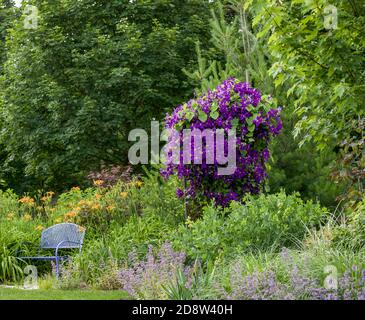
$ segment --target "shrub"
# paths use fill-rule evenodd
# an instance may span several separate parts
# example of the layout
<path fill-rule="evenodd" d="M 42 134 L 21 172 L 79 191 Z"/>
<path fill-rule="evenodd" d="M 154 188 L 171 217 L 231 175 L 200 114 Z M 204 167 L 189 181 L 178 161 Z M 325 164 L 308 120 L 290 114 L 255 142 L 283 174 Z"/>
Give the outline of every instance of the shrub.
<path fill-rule="evenodd" d="M 363 253 L 353 253 L 345 251 L 333 251 L 319 252 L 317 248 L 308 248 L 301 252 L 285 249 L 279 254 L 251 255 L 242 255 L 220 269 L 213 286 L 219 289 L 215 297 L 227 299 L 249 300 L 253 299 L 262 300 L 268 299 L 273 300 L 281 299 L 298 300 L 365 300 L 365 274 Z M 338 272 L 338 290 L 326 289 L 324 284 L 327 274 L 324 269 L 330 265 L 336 267 Z M 359 264 L 354 264 L 355 260 Z"/>
<path fill-rule="evenodd" d="M 333 151 L 334 147 L 330 143 L 324 151 L 323 149 L 320 153 L 316 152 L 314 143 L 307 143 L 300 147 L 298 146 L 298 142 L 293 135 L 294 126 L 297 120 L 293 116 L 293 108 L 289 107 L 283 109 L 281 116 L 283 120 L 283 131 L 276 139 L 272 140 L 270 148 L 273 155 L 269 161 L 270 169 L 268 173 L 269 177 L 267 185 L 270 187 L 270 193 L 276 193 L 283 189 L 288 193 L 299 192 L 304 200 L 312 199 L 317 200 L 323 205 L 332 209 L 336 207 L 338 202 L 336 199 L 344 190 L 344 184 L 335 183 L 330 177 L 333 170 L 334 161 L 337 154 Z"/>
<path fill-rule="evenodd" d="M 168 181 L 164 180 L 159 173 L 159 171 L 152 170 L 147 172 L 147 176 L 143 179 L 144 184 L 139 193 L 142 210 L 144 216 L 149 215 L 157 216 L 164 220 L 169 224 L 176 225 L 184 221 L 184 203 L 176 196 L 176 189 L 181 188 L 181 182 L 176 178 L 171 177 Z"/>
<path fill-rule="evenodd" d="M 14 214 L 19 212 L 19 207 L 18 198 L 16 194 L 10 190 L 8 190 L 4 192 L 0 190 L 0 219 L 5 218 L 10 214 Z"/>
<path fill-rule="evenodd" d="M 177 276 L 179 270 L 181 271 L 189 278 L 191 271 L 189 268 L 184 265 L 185 259 L 185 254 L 182 252 L 175 252 L 170 244 L 165 243 L 161 248 L 156 256 L 153 252 L 153 246 L 150 246 L 145 260 L 140 261 L 137 257 L 138 256 L 130 255 L 132 266 L 131 268 L 124 268 L 120 270 L 120 280 L 122 284 L 122 289 L 127 291 L 134 299 L 167 299 L 166 292 L 164 289 L 164 285 Z"/>
<path fill-rule="evenodd" d="M 121 181 L 114 186 L 109 188 L 103 186 L 103 181 L 94 181 L 97 185 L 93 188 L 82 190 L 76 187 L 60 196 L 55 207 L 52 216 L 55 222 L 60 222 L 67 221 L 74 222 L 89 229 L 98 235 L 106 233 L 111 225 L 117 224 L 124 225 L 131 216 L 158 216 L 172 224 L 176 224 L 182 221 L 184 213 L 183 204 L 177 197 L 175 193 L 175 188 L 179 186 L 177 179 L 172 179 L 167 182 L 163 180 L 157 171 L 150 171 L 143 180 L 132 179 L 128 182 Z"/>
<path fill-rule="evenodd" d="M 326 209 L 310 201 L 304 202 L 300 197 L 299 192 L 288 196 L 283 192 L 271 195 L 261 195 L 257 197 L 249 197 L 243 206 L 238 203 L 232 203 L 230 217 L 232 221 L 232 226 L 237 233 L 242 232 L 248 240 L 246 244 L 261 248 L 267 248 L 274 245 L 279 247 L 288 246 L 303 239 L 308 229 L 319 227 L 321 222 L 324 221 L 328 213 Z"/>
<path fill-rule="evenodd" d="M 168 237 L 171 232 L 171 227 L 168 225 L 159 217 L 153 215 L 146 217 L 131 217 L 127 223 L 122 227 L 115 225 L 110 234 L 109 246 L 114 257 L 120 260 L 127 260 L 129 253 L 133 251 L 139 256 L 144 256 L 147 252 L 149 244 L 158 247 L 162 245 Z"/>
<path fill-rule="evenodd" d="M 339 244 L 343 246 L 348 247 L 355 249 L 364 248 L 365 244 L 365 197 L 363 200 L 356 204 L 354 208 L 348 208 L 345 213 L 346 215 L 345 222 L 337 227 L 334 232 L 334 243 Z"/>
<path fill-rule="evenodd" d="M 169 134 L 169 147 L 174 148 L 178 147 L 180 151 L 179 158 L 175 159 L 172 150 L 167 153 L 166 168 L 160 172 L 166 178 L 176 173 L 180 179 L 186 179 L 189 183 L 189 190 L 178 190 L 178 195 L 194 197 L 198 195 L 215 200 L 216 204 L 226 206 L 231 200 L 241 200 L 242 196 L 248 193 L 258 193 L 266 176 L 264 163 L 269 159 L 268 143 L 272 137 L 278 135 L 282 128 L 282 123 L 279 116 L 281 109 L 275 109 L 275 101 L 270 97 L 261 95 L 258 90 L 253 88 L 247 83 L 240 82 L 234 78 L 230 78 L 219 85 L 213 90 L 198 98 L 177 107 L 171 115 L 167 115 L 165 123 L 166 129 L 175 130 Z M 186 164 L 182 162 L 184 150 L 180 146 L 184 139 L 184 129 L 197 130 L 210 129 L 214 133 L 220 130 L 226 133 L 231 129 L 235 129 L 234 148 L 236 162 L 233 174 L 229 175 L 219 175 L 219 168 L 218 150 L 213 138 L 210 148 L 213 150 L 208 150 L 209 143 L 205 137 L 205 146 L 199 146 L 195 138 L 191 142 L 191 148 L 189 158 L 193 164 Z M 198 152 L 202 155 L 202 164 L 194 164 L 194 158 Z M 227 154 L 230 142 L 225 140 L 222 149 Z M 214 163 L 208 163 L 209 155 L 213 155 Z M 174 160 L 179 160 L 177 164 Z"/>
<path fill-rule="evenodd" d="M 285 282 L 281 282 L 276 275 L 274 271 L 266 270 L 262 272 L 255 272 L 249 275 L 243 276 L 238 267 L 232 274 L 232 289 L 229 293 L 225 292 L 224 299 L 245 300 L 365 300 L 365 270 L 362 271 L 360 281 L 353 273 L 353 271 L 346 271 L 344 275 L 338 279 L 338 290 L 328 289 L 324 287 L 315 279 L 309 278 L 300 274 L 297 268 L 290 270 L 288 278 Z"/>
<path fill-rule="evenodd" d="M 0 242 L 7 251 L 6 257 L 14 257 L 13 262 L 22 266 L 21 262 L 16 260 L 15 256 L 32 256 L 37 254 L 42 230 L 54 224 L 66 222 L 73 222 L 87 228 L 82 257 L 72 257 L 78 262 L 82 280 L 97 285 L 100 281 L 102 286 L 109 286 L 106 282 L 113 279 L 102 279 L 105 269 L 115 257 L 118 264 L 125 262 L 128 257 L 128 253 L 135 250 L 139 256 L 144 256 L 147 252 L 149 243 L 159 247 L 165 240 L 175 225 L 183 220 L 183 205 L 175 194 L 175 188 L 178 184 L 177 179 L 172 179 L 168 182 L 164 181 L 158 171 L 150 174 L 142 180 L 133 179 L 127 182 L 122 181 L 111 187 L 105 187 L 97 180 L 95 187 L 83 190 L 78 187 L 74 187 L 69 191 L 55 197 L 53 192 L 41 193 L 39 197 L 33 198 L 29 196 L 19 197 L 10 191 L 0 193 Z M 50 263 L 37 263 L 40 275 L 50 271 Z M 7 273 L 7 280 L 12 281 L 13 277 Z M 113 277 L 111 269 L 109 277 Z"/>
<path fill-rule="evenodd" d="M 188 222 L 187 226 L 180 226 L 176 233 L 172 234 L 171 240 L 175 247 L 180 250 L 185 249 L 190 259 L 200 258 L 205 261 L 222 256 L 232 255 L 243 250 L 268 249 L 275 247 L 290 246 L 303 239 L 308 229 L 318 226 L 326 214 L 326 210 L 310 201 L 304 203 L 297 194 L 288 196 L 282 192 L 274 195 L 261 195 L 257 197 L 247 197 L 245 203 L 232 202 L 229 208 L 222 210 L 210 206 L 206 208 L 203 217 L 195 222 Z"/>

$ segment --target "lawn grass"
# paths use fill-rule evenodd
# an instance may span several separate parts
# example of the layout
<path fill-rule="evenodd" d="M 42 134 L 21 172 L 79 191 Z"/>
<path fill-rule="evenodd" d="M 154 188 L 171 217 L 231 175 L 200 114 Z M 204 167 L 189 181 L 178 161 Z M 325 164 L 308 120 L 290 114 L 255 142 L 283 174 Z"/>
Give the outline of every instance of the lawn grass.
<path fill-rule="evenodd" d="M 89 290 L 40 290 L 24 290 L 12 288 L 8 288 L 0 287 L 0 300 L 113 300 L 128 299 L 128 294 L 123 291 L 111 291 Z"/>

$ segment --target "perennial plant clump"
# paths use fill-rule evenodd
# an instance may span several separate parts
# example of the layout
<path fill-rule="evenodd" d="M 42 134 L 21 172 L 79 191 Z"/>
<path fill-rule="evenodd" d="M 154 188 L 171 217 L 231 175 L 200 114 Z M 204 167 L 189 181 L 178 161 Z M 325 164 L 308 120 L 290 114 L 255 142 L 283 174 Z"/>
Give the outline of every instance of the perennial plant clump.
<path fill-rule="evenodd" d="M 288 250 L 284 248 L 281 254 L 281 259 L 285 266 L 285 277 L 279 276 L 278 269 L 274 268 L 268 268 L 250 273 L 246 273 L 241 263 L 234 264 L 232 268 L 229 288 L 221 288 L 223 298 L 229 300 L 365 300 L 365 271 L 354 265 L 350 270 L 346 270 L 340 277 L 335 276 L 336 287 L 329 287 L 323 282 L 318 279 L 306 274 L 293 259 Z"/>
<path fill-rule="evenodd" d="M 170 146 L 184 143 L 184 129 L 190 129 L 191 132 L 209 130 L 214 133 L 224 130 L 224 135 L 235 133 L 236 146 L 235 151 L 236 164 L 232 174 L 224 175 L 219 174 L 220 163 L 217 158 L 218 149 L 217 136 L 214 142 L 214 149 L 208 145 L 207 137 L 203 135 L 202 144 L 195 140 L 195 134 L 192 135 L 191 144 L 190 161 L 186 161 L 183 148 L 180 148 L 180 157 L 179 161 L 174 160 L 174 156 L 172 151 L 167 152 L 166 167 L 160 173 L 166 178 L 176 173 L 180 179 L 186 179 L 188 185 L 186 190 L 178 189 L 176 194 L 180 197 L 187 196 L 194 197 L 201 195 L 209 199 L 214 199 L 217 205 L 226 206 L 232 200 L 241 200 L 244 195 L 248 193 L 256 194 L 260 192 L 263 182 L 266 177 L 265 164 L 269 159 L 270 155 L 268 145 L 271 138 L 279 134 L 282 128 L 282 122 L 280 118 L 280 108 L 276 108 L 275 100 L 269 96 L 262 96 L 259 90 L 251 87 L 249 83 L 243 83 L 234 78 L 230 78 L 219 85 L 216 89 L 208 91 L 205 95 L 178 106 L 171 115 L 166 115 L 165 128 L 179 134 L 177 138 L 175 134 L 170 134 L 168 142 Z M 229 146 L 229 140 L 224 138 L 224 156 L 227 157 Z M 202 164 L 194 164 L 195 156 L 197 152 L 201 153 Z M 215 152 L 214 157 L 214 163 L 206 160 L 211 158 L 211 152 Z"/>
<path fill-rule="evenodd" d="M 160 249 L 157 256 L 154 254 L 152 245 L 149 246 L 149 250 L 145 260 L 140 261 L 135 254 L 131 253 L 129 257 L 132 263 L 131 267 L 120 270 L 119 274 L 119 278 L 122 285 L 122 289 L 128 292 L 130 296 L 136 299 L 167 299 L 166 293 L 163 287 L 173 279 L 175 279 L 179 271 L 182 271 L 190 280 L 192 271 L 190 267 L 185 266 L 185 253 L 181 252 L 175 252 L 170 243 L 164 243 Z"/>

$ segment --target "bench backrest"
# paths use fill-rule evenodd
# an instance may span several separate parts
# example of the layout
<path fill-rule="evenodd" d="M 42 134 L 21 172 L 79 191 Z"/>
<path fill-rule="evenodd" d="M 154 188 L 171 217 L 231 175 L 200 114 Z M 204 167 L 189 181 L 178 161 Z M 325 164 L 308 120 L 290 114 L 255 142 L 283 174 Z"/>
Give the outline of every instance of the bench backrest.
<path fill-rule="evenodd" d="M 75 224 L 69 223 L 62 223 L 53 226 L 47 229 L 42 232 L 41 243 L 40 245 L 42 249 L 55 249 L 59 246 L 60 249 L 70 249 L 77 248 L 81 249 L 82 247 L 85 234 L 85 229 Z"/>

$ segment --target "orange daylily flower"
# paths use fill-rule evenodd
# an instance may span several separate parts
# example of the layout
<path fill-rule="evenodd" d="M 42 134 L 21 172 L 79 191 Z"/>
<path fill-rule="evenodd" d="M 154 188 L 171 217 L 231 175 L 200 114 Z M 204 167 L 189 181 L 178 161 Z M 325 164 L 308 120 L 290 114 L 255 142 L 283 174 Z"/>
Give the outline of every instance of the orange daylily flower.
<path fill-rule="evenodd" d="M 95 186 L 102 186 L 104 183 L 104 181 L 102 180 L 94 180 L 93 182 Z"/>
<path fill-rule="evenodd" d="M 26 196 L 28 197 L 24 197 L 18 200 L 18 202 L 24 204 L 33 205 L 35 204 L 35 200 L 33 198 Z"/>
<path fill-rule="evenodd" d="M 101 205 L 99 204 L 95 204 L 91 206 L 92 211 L 93 210 L 97 210 L 101 209 Z"/>

